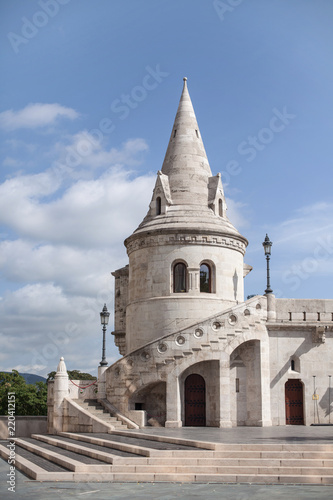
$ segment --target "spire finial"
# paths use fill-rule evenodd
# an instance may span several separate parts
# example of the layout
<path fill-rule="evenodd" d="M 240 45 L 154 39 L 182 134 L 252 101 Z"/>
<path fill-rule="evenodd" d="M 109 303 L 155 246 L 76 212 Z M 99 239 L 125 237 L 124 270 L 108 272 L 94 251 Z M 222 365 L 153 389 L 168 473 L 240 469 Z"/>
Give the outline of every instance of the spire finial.
<path fill-rule="evenodd" d="M 183 77 L 183 81 L 186 82 L 187 81 L 187 77 Z"/>

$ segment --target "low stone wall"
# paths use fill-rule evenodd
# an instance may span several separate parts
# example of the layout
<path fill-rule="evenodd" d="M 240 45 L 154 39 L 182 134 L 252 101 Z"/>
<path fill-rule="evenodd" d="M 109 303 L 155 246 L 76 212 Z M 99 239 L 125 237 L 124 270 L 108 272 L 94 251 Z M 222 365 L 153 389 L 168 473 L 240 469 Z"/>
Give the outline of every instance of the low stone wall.
<path fill-rule="evenodd" d="M 33 434 L 47 434 L 47 416 L 15 416 L 15 436 L 8 436 L 8 416 L 0 416 L 0 439 L 6 439 L 12 437 L 29 437 Z M 11 426 L 11 430 L 13 430 L 13 426 Z"/>
<path fill-rule="evenodd" d="M 102 432 L 104 433 L 114 429 L 114 426 L 107 424 L 101 420 L 97 417 L 93 415 L 87 410 L 81 407 L 74 401 L 69 398 L 65 398 L 64 403 L 63 430 L 67 432 L 95 433 Z"/>

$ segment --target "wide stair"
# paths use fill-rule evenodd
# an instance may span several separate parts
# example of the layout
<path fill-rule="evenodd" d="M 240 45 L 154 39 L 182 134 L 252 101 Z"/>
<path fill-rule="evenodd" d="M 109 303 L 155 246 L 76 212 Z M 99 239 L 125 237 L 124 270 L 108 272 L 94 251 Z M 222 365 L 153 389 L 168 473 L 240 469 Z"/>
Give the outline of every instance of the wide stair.
<path fill-rule="evenodd" d="M 46 435 L 34 435 L 30 438 L 15 438 L 16 467 L 31 478 L 40 481 L 68 481 L 147 482 L 195 482 L 285 484 L 310 484 L 333 485 L 333 444 L 223 444 L 168 437 L 141 433 L 133 431 L 115 431 L 108 434 L 97 434 L 62 433 L 56 436 Z M 7 461 L 9 451 L 8 447 L 0 445 L 0 455 Z"/>
<path fill-rule="evenodd" d="M 103 405 L 95 400 L 91 400 L 85 399 L 87 400 L 74 400 L 79 406 L 88 411 L 93 415 L 108 424 L 112 425 L 116 429 L 122 430 L 126 430 L 129 428 L 124 423 L 115 416 L 111 416 L 109 411 L 103 407 Z"/>

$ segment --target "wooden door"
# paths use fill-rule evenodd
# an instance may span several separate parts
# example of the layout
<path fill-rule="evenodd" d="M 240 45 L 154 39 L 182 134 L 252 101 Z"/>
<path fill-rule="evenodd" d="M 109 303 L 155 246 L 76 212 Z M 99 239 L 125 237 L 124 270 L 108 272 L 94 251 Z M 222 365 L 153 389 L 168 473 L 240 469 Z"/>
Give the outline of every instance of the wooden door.
<path fill-rule="evenodd" d="M 205 381 L 203 377 L 197 374 L 191 374 L 186 378 L 185 383 L 185 426 L 206 426 L 206 408 L 205 385 Z"/>
<path fill-rule="evenodd" d="M 303 410 L 303 383 L 299 380 L 288 380 L 285 385 L 285 395 L 286 417 L 286 425 L 304 425 Z"/>

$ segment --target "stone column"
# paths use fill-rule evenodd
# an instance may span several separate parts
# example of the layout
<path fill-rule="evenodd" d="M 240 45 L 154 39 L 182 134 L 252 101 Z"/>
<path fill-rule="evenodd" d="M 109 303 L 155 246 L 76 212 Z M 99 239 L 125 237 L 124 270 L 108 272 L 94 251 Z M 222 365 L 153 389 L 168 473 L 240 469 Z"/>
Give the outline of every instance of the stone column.
<path fill-rule="evenodd" d="M 199 294 L 200 292 L 200 269 L 198 268 L 189 268 L 187 269 L 188 275 L 188 284 L 189 290 L 187 291 L 191 294 Z"/>
<path fill-rule="evenodd" d="M 63 356 L 61 357 L 58 365 L 57 370 L 54 381 L 54 407 L 53 428 L 55 433 L 63 432 L 64 416 L 64 398 L 68 396 L 69 392 L 68 385 L 68 376 L 66 367 Z"/>
<path fill-rule="evenodd" d="M 276 321 L 276 304 L 275 295 L 272 293 L 268 293 L 270 294 L 266 294 L 267 300 L 267 317 L 268 321 Z"/>
<path fill-rule="evenodd" d="M 108 366 L 98 366 L 98 382 L 97 387 L 98 385 L 97 400 L 107 399 L 106 398 L 106 380 L 105 371 L 107 370 Z"/>
<path fill-rule="evenodd" d="M 167 418 L 165 423 L 165 427 L 169 427 L 174 428 L 182 427 L 181 414 L 181 408 L 180 393 L 179 380 L 177 375 L 171 373 L 167 376 L 166 389 L 166 400 Z"/>
<path fill-rule="evenodd" d="M 230 393 L 230 366 L 229 355 L 227 358 L 221 357 L 219 364 L 219 400 L 219 419 L 218 426 L 221 428 L 227 428 L 232 427 L 231 416 Z"/>
<path fill-rule="evenodd" d="M 271 414 L 270 391 L 270 372 L 269 349 L 269 341 L 268 336 L 260 341 L 260 369 L 261 391 L 260 398 L 261 396 L 261 419 L 259 422 L 259 426 L 272 426 Z"/>

